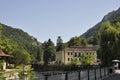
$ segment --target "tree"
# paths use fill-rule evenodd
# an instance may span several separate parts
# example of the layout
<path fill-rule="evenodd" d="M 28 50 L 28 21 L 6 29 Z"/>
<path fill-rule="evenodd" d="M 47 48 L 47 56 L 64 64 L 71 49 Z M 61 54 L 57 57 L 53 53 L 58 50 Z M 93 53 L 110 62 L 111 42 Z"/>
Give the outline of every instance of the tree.
<path fill-rule="evenodd" d="M 87 44 L 87 40 L 85 38 L 81 38 L 81 44 L 82 46 L 86 46 Z"/>
<path fill-rule="evenodd" d="M 98 41 L 97 36 L 90 36 L 92 37 L 88 38 L 88 44 L 97 45 L 98 45 Z"/>
<path fill-rule="evenodd" d="M 68 45 L 69 47 L 72 46 L 83 46 L 87 45 L 87 40 L 84 38 L 76 37 L 74 37 L 69 40 L 71 41 L 68 41 Z"/>
<path fill-rule="evenodd" d="M 52 39 L 48 39 L 48 41 L 45 41 L 42 45 L 42 47 L 44 50 L 51 45 L 52 46 L 54 46 L 54 43 L 50 40 Z"/>
<path fill-rule="evenodd" d="M 0 38 L 1 40 L 1 35 L 2 29 L 2 25 L 0 23 Z"/>
<path fill-rule="evenodd" d="M 39 48 L 38 46 L 37 57 L 37 61 L 39 62 L 43 60 L 42 58 L 43 56 L 43 50 L 41 46 Z"/>
<path fill-rule="evenodd" d="M 90 54 L 83 54 L 81 57 L 81 61 L 82 65 L 84 65 L 88 66 L 89 65 L 93 65 L 94 63 L 94 56 Z"/>
<path fill-rule="evenodd" d="M 103 23 L 101 26 L 100 33 L 100 47 L 101 55 L 101 59 L 103 64 L 109 65 L 109 61 L 110 63 L 112 59 L 110 58 L 112 58 L 111 54 L 112 54 L 110 51 L 110 47 L 109 49 L 110 45 L 109 47 L 110 37 L 110 32 L 112 31 L 109 30 L 111 26 L 111 23 L 109 22 L 105 22 L 107 23 Z M 111 36 L 112 36 L 112 35 L 111 34 Z M 108 56 L 110 57 L 107 57 Z"/>
<path fill-rule="evenodd" d="M 0 60 L 0 70 L 3 70 L 3 66 L 5 62 L 5 60 Z"/>
<path fill-rule="evenodd" d="M 44 63 L 47 64 L 51 61 L 54 61 L 55 59 L 55 48 L 52 46 L 50 46 L 47 48 L 46 49 L 44 52 Z"/>
<path fill-rule="evenodd" d="M 73 58 L 71 62 L 71 65 L 79 65 L 80 63 L 80 62 L 77 58 Z"/>
<path fill-rule="evenodd" d="M 43 54 L 44 58 L 43 56 L 44 62 L 44 64 L 47 65 L 50 61 L 54 61 L 55 60 L 55 56 L 56 50 L 54 45 L 52 41 L 51 40 L 50 38 L 46 43 L 45 41 L 43 45 L 44 51 L 44 56 Z"/>
<path fill-rule="evenodd" d="M 8 39 L 1 39 L 0 42 L 0 49 L 4 51 L 4 52 L 9 54 L 10 56 L 14 50 L 17 49 L 18 45 L 17 47 L 17 44 L 12 41 Z"/>
<path fill-rule="evenodd" d="M 15 65 L 15 66 L 23 64 L 23 65 L 27 64 L 31 62 L 31 57 L 29 53 L 27 51 L 23 50 L 17 50 L 13 52 L 12 56 L 13 56 L 12 60 Z"/>
<path fill-rule="evenodd" d="M 65 46 L 64 47 L 63 40 L 62 41 L 61 36 L 58 36 L 57 41 L 56 51 L 58 51 L 63 50 Z"/>
<path fill-rule="evenodd" d="M 52 39 L 48 39 L 47 45 L 49 46 L 51 46 L 49 45 L 54 46 L 54 43 L 50 40 Z"/>
<path fill-rule="evenodd" d="M 38 48 L 41 43 L 37 41 L 37 39 L 32 36 L 31 36 L 27 33 L 20 29 L 13 28 L 11 27 L 0 23 L 0 30 L 1 34 L 0 37 L 2 38 L 0 38 L 4 43 L 5 44 L 1 43 L 3 45 L 0 45 L 0 46 L 4 46 L 1 48 L 5 53 L 12 54 L 12 51 L 17 49 L 12 46 L 14 45 L 18 47 L 16 48 L 20 50 L 25 50 L 29 53 L 32 54 L 32 55 L 36 60 L 37 56 Z M 20 45 L 18 46 L 16 45 Z"/>
<path fill-rule="evenodd" d="M 117 26 L 120 24 L 116 23 L 118 24 L 114 23 L 114 24 L 108 21 L 104 23 L 101 25 L 99 36 L 100 42 L 99 40 L 100 46 L 101 60 L 104 65 L 111 65 L 113 59 L 116 59 L 118 56 L 120 60 L 120 52 L 119 54 L 120 49 L 119 51 L 120 47 L 119 43 L 120 41 L 120 37 L 119 39 L 120 35 L 119 36 L 120 32 L 120 26 Z"/>

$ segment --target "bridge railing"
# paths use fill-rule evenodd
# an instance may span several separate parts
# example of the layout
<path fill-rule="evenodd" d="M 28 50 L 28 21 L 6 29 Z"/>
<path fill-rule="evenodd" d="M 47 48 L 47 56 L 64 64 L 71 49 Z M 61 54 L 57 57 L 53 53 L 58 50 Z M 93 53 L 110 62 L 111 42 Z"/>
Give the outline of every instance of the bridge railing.
<path fill-rule="evenodd" d="M 52 74 L 53 73 L 44 75 L 42 77 L 38 77 L 38 80 L 100 80 L 111 75 L 112 73 L 113 75 L 113 70 L 112 72 L 110 67 L 101 67 L 97 68 L 89 69 L 89 68 L 85 70 L 74 71 L 64 72 Z"/>

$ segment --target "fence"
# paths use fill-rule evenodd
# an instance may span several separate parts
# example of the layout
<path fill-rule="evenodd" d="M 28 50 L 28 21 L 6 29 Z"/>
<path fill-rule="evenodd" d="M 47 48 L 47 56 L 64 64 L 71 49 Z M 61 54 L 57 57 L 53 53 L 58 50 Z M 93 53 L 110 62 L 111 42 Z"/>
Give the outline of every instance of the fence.
<path fill-rule="evenodd" d="M 105 67 L 103 68 L 99 68 L 89 69 L 77 71 L 65 72 L 64 72 L 53 74 L 46 75 L 40 74 L 39 75 L 37 80 L 100 80 L 114 73 L 111 71 L 110 72 L 110 67 Z"/>

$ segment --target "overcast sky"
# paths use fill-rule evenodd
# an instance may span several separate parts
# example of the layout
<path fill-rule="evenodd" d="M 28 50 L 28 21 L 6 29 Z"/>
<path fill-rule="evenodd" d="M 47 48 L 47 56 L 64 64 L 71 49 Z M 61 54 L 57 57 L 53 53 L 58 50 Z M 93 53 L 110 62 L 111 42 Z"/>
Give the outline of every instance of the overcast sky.
<path fill-rule="evenodd" d="M 99 22 L 102 20 L 102 19 L 107 13 L 117 9 L 120 7 L 120 0 L 0 0 L 0 22 L 7 25 L 12 26 L 12 27 L 21 29 L 38 39 L 38 41 L 42 42 L 47 41 L 50 37 L 55 44 L 57 37 L 57 36 L 61 36 L 64 42 L 68 41 L 71 37 L 78 36 L 82 34 Z"/>

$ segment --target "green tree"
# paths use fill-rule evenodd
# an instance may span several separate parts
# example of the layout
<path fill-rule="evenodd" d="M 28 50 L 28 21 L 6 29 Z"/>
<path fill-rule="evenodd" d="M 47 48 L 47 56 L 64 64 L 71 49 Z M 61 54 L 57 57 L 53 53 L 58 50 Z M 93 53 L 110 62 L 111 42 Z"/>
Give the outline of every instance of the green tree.
<path fill-rule="evenodd" d="M 68 44 L 69 48 L 71 46 L 83 46 L 87 45 L 87 40 L 85 38 L 81 38 L 76 36 L 76 37 L 71 38 L 69 42 L 68 40 Z"/>
<path fill-rule="evenodd" d="M 58 36 L 57 41 L 56 51 L 59 51 L 64 49 L 65 47 L 64 43 L 63 45 L 63 39 L 62 41 L 61 36 Z"/>
<path fill-rule="evenodd" d="M 88 44 L 98 45 L 98 40 L 97 36 L 90 36 L 92 37 L 88 38 Z"/>
<path fill-rule="evenodd" d="M 80 62 L 77 58 L 73 58 L 71 62 L 71 65 L 79 65 L 80 63 Z"/>
<path fill-rule="evenodd" d="M 3 66 L 5 62 L 4 60 L 0 60 L 0 70 L 3 70 Z"/>
<path fill-rule="evenodd" d="M 16 47 L 18 48 L 17 49 L 22 50 L 26 50 L 28 53 L 32 54 L 32 55 L 36 60 L 37 58 L 38 48 L 40 44 L 41 43 L 37 41 L 37 39 L 32 36 L 31 36 L 27 33 L 20 29 L 13 28 L 9 26 L 2 24 L 0 24 L 1 40 L 2 40 L 1 44 L 3 45 L 0 45 L 1 46 L 3 46 L 2 49 L 5 53 L 12 54 L 12 51 L 15 50 L 16 50 L 13 45 L 15 44 L 16 45 L 20 45 Z M 3 44 L 2 41 L 3 42 L 7 42 Z M 4 46 L 8 46 L 8 48 L 6 47 Z"/>
<path fill-rule="evenodd" d="M 47 48 L 46 49 L 44 52 L 44 63 L 47 64 L 51 61 L 54 61 L 55 59 L 55 48 L 52 46 L 50 46 Z"/>
<path fill-rule="evenodd" d="M 14 50 L 17 49 L 18 45 L 17 47 L 17 44 L 12 41 L 8 39 L 1 39 L 0 42 L 0 49 L 2 50 L 6 53 L 10 55 L 11 55 Z"/>
<path fill-rule="evenodd" d="M 94 63 L 94 56 L 90 54 L 83 54 L 81 57 L 81 61 L 82 65 L 84 65 L 88 66 L 89 65 L 93 65 Z"/>
<path fill-rule="evenodd" d="M 101 25 L 101 27 L 99 35 L 100 42 L 100 46 L 101 60 L 104 65 L 111 65 L 113 59 L 116 59 L 118 56 L 120 59 L 120 52 L 119 54 L 120 49 L 119 51 L 120 46 L 119 43 L 120 41 L 119 36 L 120 38 L 119 32 L 120 34 L 120 27 L 116 27 L 120 24 L 116 23 L 118 24 L 114 23 L 114 24 L 108 21 L 104 23 Z"/>
<path fill-rule="evenodd" d="M 31 62 L 31 57 L 29 53 L 27 51 L 23 50 L 18 50 L 14 51 L 12 55 L 14 57 L 12 58 L 14 65 L 15 63 L 15 66 L 23 64 L 23 65 L 27 64 Z"/>
<path fill-rule="evenodd" d="M 43 54 L 44 58 L 43 56 L 44 62 L 44 64 L 47 65 L 50 61 L 54 61 L 55 60 L 55 56 L 56 50 L 54 45 L 52 41 L 51 40 L 50 38 L 46 43 L 45 41 L 43 45 L 45 46 L 43 46 L 44 50 L 44 56 Z"/>
<path fill-rule="evenodd" d="M 86 46 L 88 44 L 86 39 L 85 38 L 81 38 L 81 44 L 82 46 Z"/>
<path fill-rule="evenodd" d="M 43 56 L 43 50 L 41 46 L 39 48 L 38 46 L 37 58 L 38 63 L 39 62 L 43 60 L 42 58 Z"/>
<path fill-rule="evenodd" d="M 2 25 L 0 23 L 0 38 L 1 40 L 1 35 L 2 29 Z"/>

